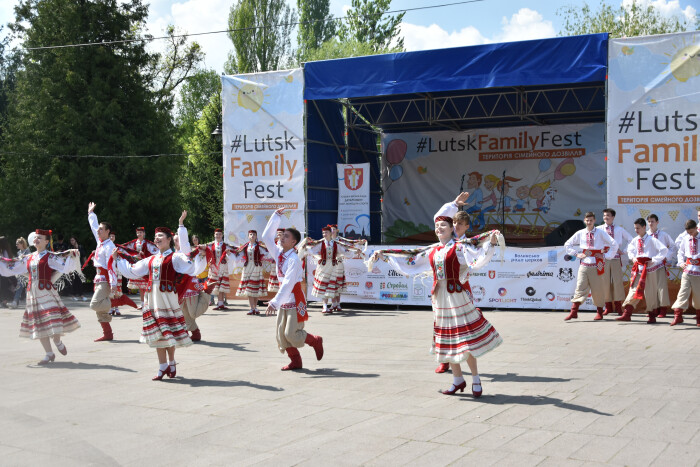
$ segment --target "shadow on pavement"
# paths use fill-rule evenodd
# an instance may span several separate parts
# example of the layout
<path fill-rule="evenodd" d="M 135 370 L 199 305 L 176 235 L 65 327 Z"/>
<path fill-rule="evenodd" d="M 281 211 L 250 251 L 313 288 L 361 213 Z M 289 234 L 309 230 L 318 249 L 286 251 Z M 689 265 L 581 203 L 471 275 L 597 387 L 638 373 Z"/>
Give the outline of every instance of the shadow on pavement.
<path fill-rule="evenodd" d="M 405 315 L 408 313 L 404 312 L 391 311 L 383 312 L 371 311 L 351 310 L 345 309 L 340 312 L 336 312 L 322 316 L 352 317 L 373 317 L 377 316 L 386 317 L 392 317 Z M 320 312 L 317 314 L 322 315 Z"/>
<path fill-rule="evenodd" d="M 249 352 L 258 352 L 258 351 L 245 348 L 244 346 L 249 343 L 238 344 L 234 343 L 214 342 L 202 340 L 201 341 L 192 343 L 196 346 L 199 345 L 204 345 L 215 348 L 226 348 L 231 349 L 236 351 Z"/>
<path fill-rule="evenodd" d="M 284 390 L 283 388 L 272 386 L 262 385 L 240 380 L 227 381 L 222 380 L 195 379 L 191 378 L 176 377 L 175 379 L 162 380 L 162 382 L 166 382 L 172 384 L 178 384 L 187 385 L 191 387 L 249 387 L 262 390 L 278 392 Z"/>
<path fill-rule="evenodd" d="M 371 378 L 378 377 L 378 374 L 364 373 L 355 373 L 339 371 L 333 368 L 320 368 L 315 370 L 311 370 L 303 367 L 302 369 L 292 370 L 296 373 L 300 373 L 308 375 L 313 378 Z"/>
<path fill-rule="evenodd" d="M 79 362 L 53 362 L 47 365 L 28 365 L 31 367 L 54 368 L 84 370 L 110 370 L 130 372 L 136 373 L 137 371 L 132 369 L 111 365 L 94 364 Z"/>
<path fill-rule="evenodd" d="M 579 412 L 583 412 L 606 416 L 612 416 L 612 414 L 598 411 L 592 408 L 566 402 L 553 397 L 528 395 L 511 395 L 498 394 L 494 395 L 485 395 L 479 399 L 479 402 L 497 405 L 509 404 L 532 405 L 550 405 L 565 409 Z M 472 398 L 471 394 L 464 394 L 463 398 Z"/>
<path fill-rule="evenodd" d="M 564 382 L 571 381 L 571 379 L 567 378 L 544 377 L 534 376 L 519 375 L 515 373 L 497 374 L 492 374 L 480 373 L 481 375 L 491 379 L 492 381 L 505 382 L 540 382 L 544 383 L 551 382 Z"/>

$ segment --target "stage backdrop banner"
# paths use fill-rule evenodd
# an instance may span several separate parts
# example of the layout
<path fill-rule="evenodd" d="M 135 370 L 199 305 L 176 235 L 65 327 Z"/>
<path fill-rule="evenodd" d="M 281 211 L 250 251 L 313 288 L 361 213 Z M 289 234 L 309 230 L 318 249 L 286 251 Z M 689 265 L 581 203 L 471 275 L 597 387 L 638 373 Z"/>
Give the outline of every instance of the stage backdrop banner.
<path fill-rule="evenodd" d="M 476 306 L 487 308 L 513 309 L 531 309 L 547 311 L 558 309 L 569 310 L 576 285 L 576 277 L 579 265 L 578 259 L 566 259 L 564 247 L 521 248 L 507 247 L 503 263 L 495 256 L 488 265 L 471 273 L 469 280 Z M 370 273 L 359 256 L 344 260 L 347 292 L 341 296 L 343 302 L 406 305 L 430 305 L 430 295 L 433 281 L 432 276 L 423 278 L 406 277 L 391 268 L 388 262 L 378 261 Z M 320 300 L 311 294 L 313 282 L 313 273 L 316 267 L 315 260 L 307 256 L 307 299 L 313 301 Z M 419 246 L 381 246 L 370 245 L 366 252 L 368 258 L 377 249 L 392 248 L 411 249 Z M 595 310 L 589 295 L 581 309 Z"/>
<path fill-rule="evenodd" d="M 302 232 L 306 230 L 304 214 L 305 207 L 304 188 L 303 74 L 301 69 L 222 77 L 224 212 L 225 237 L 228 242 L 240 245 L 246 241 L 248 231 L 255 228 L 260 236 L 273 210 L 283 207 L 287 208 L 282 227 L 293 227 Z"/>
<path fill-rule="evenodd" d="M 369 190 L 370 163 L 361 164 L 337 164 L 337 174 L 339 191 L 338 200 L 338 226 L 341 236 L 354 239 L 369 236 L 370 230 L 370 222 L 369 207 L 370 203 Z"/>
<path fill-rule="evenodd" d="M 700 32 L 610 40 L 609 47 L 608 111 L 607 118 L 608 152 L 608 204 L 617 210 L 616 222 L 631 231 L 635 219 L 654 213 L 659 217 L 661 228 L 675 237 L 684 230 L 684 221 L 696 218 L 696 209 L 700 207 L 700 168 L 698 161 L 700 138 L 700 118 L 698 110 L 700 103 Z"/>
<path fill-rule="evenodd" d="M 605 162 L 604 123 L 589 124 L 485 129 L 456 132 L 382 134 L 383 166 L 383 209 L 385 241 L 391 242 L 431 231 L 433 215 L 441 205 L 453 199 L 460 190 L 471 192 L 466 207 L 472 218 L 474 232 L 501 225 L 500 199 L 505 203 L 505 235 L 512 236 L 542 238 L 565 220 L 582 218 L 586 211 L 600 212 L 604 208 L 606 175 Z"/>

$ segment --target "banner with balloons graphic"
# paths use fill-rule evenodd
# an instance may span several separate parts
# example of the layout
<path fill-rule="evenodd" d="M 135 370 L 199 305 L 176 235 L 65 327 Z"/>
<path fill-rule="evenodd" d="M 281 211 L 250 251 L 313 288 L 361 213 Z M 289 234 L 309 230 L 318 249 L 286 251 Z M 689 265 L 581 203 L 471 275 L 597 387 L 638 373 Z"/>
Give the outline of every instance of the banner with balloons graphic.
<path fill-rule="evenodd" d="M 506 234 L 540 239 L 568 219 L 581 219 L 586 211 L 601 212 L 604 207 L 606 192 L 606 148 L 604 138 L 604 123 L 570 125 L 484 129 L 461 132 L 387 133 L 382 135 L 384 241 L 425 239 L 431 235 L 433 214 L 446 202 L 453 200 L 460 191 L 468 191 L 470 196 L 465 209 L 471 216 L 473 232 L 500 226 L 503 206 Z"/>

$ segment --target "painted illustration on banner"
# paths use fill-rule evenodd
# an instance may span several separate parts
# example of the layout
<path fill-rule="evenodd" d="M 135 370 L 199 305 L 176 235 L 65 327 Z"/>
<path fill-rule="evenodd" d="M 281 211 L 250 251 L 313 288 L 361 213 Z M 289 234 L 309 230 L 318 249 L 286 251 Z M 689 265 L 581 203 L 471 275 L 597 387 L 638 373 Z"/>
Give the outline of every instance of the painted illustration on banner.
<path fill-rule="evenodd" d="M 659 226 L 674 237 L 683 231 L 685 220 L 696 218 L 696 211 L 700 206 L 698 158 L 700 139 L 698 105 L 700 101 L 700 32 L 692 32 L 658 36 L 611 40 L 609 46 L 608 121 L 608 203 L 618 209 L 618 221 L 627 227 L 637 218 L 655 214 L 659 217 Z"/>
<path fill-rule="evenodd" d="M 303 74 L 302 69 L 222 77 L 224 197 L 224 223 L 226 240 L 234 244 L 244 243 L 248 230 L 254 229 L 261 233 L 273 211 L 281 207 L 287 207 L 285 227 L 294 227 L 302 232 L 306 230 L 304 214 L 305 203 L 304 192 L 303 86 Z"/>
<path fill-rule="evenodd" d="M 370 168 L 369 162 L 363 164 L 337 164 L 338 186 L 339 191 L 338 198 L 338 227 L 343 237 L 354 239 L 368 238 L 370 234 L 369 191 L 368 177 Z"/>
<path fill-rule="evenodd" d="M 508 237 L 541 239 L 566 220 L 580 218 L 586 210 L 603 210 L 606 194 L 604 124 L 597 123 L 540 127 L 521 127 L 448 132 L 382 134 L 384 201 L 382 205 L 385 241 L 430 241 L 434 239 L 431 222 L 432 215 L 445 201 L 445 193 L 470 192 L 465 209 L 471 218 L 471 233 L 502 227 Z"/>

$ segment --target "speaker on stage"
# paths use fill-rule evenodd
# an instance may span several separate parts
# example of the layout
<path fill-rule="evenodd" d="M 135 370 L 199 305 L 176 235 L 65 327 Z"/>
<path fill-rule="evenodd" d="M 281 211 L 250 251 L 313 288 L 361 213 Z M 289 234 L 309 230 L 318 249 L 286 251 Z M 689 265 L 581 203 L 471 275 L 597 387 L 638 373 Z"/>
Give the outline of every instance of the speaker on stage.
<path fill-rule="evenodd" d="M 580 220 L 567 220 L 545 237 L 546 246 L 561 246 L 575 233 L 579 230 L 585 228 L 585 223 Z"/>

